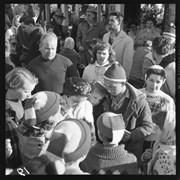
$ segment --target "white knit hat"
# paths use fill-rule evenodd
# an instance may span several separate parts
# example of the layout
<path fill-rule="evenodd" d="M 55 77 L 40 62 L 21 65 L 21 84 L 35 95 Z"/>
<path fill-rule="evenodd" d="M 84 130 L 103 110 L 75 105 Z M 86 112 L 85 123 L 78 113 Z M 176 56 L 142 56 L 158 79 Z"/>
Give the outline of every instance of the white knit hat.
<path fill-rule="evenodd" d="M 104 79 L 116 82 L 125 82 L 126 80 L 126 74 L 124 68 L 117 62 L 114 63 L 108 68 L 104 74 Z"/>

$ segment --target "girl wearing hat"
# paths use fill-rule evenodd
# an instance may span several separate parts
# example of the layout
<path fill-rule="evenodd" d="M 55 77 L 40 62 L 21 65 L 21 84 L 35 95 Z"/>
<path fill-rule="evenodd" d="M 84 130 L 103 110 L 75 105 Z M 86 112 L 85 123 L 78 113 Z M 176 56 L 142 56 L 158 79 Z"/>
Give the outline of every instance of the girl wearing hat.
<path fill-rule="evenodd" d="M 26 100 L 25 106 L 25 110 L 23 120 L 22 118 L 21 123 L 17 129 L 17 131 L 19 139 L 19 146 L 21 153 L 23 161 L 24 164 L 35 157 L 42 155 L 45 151 L 49 143 L 49 138 L 50 140 L 51 133 L 58 122 L 62 120 L 62 118 L 60 112 L 60 96 L 56 93 L 48 91 L 40 91 L 32 96 L 32 97 Z"/>
<path fill-rule="evenodd" d="M 112 48 L 110 44 L 107 42 L 103 42 L 101 41 L 96 43 L 93 49 L 93 59 L 91 63 L 87 66 L 85 67 L 82 78 L 86 80 L 91 84 L 96 83 L 94 82 L 99 81 L 103 84 L 104 82 L 103 78 L 104 74 L 104 73 L 111 64 L 116 61 L 115 58 L 115 52 Z"/>

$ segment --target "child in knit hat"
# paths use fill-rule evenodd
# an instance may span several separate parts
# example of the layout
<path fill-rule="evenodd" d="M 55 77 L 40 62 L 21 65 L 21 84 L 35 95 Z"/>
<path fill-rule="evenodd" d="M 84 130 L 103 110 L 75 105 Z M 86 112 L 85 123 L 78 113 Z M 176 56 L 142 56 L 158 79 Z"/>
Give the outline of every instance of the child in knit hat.
<path fill-rule="evenodd" d="M 23 163 L 27 162 L 35 157 L 42 155 L 48 146 L 51 133 L 56 125 L 62 118 L 60 112 L 60 96 L 56 93 L 48 91 L 42 91 L 35 94 L 30 98 L 26 100 L 25 106 L 25 110 L 23 120 L 22 118 L 21 123 L 17 129 L 17 131 L 19 139 L 19 147 L 22 155 Z"/>
<path fill-rule="evenodd" d="M 88 153 L 91 146 L 91 130 L 87 122 L 77 119 L 72 118 L 68 118 L 60 122 L 55 128 L 52 134 L 48 148 L 46 153 L 50 153 L 54 154 L 54 155 L 64 159 L 65 165 L 65 172 L 64 174 L 87 174 L 89 173 L 85 173 L 79 168 L 79 163 L 84 160 L 84 159 Z"/>
<path fill-rule="evenodd" d="M 92 146 L 86 158 L 81 164 L 80 166 L 83 171 L 88 172 L 92 174 L 138 174 L 138 170 L 137 159 L 134 155 L 128 152 L 124 149 L 125 145 L 123 144 L 119 145 L 120 140 L 121 141 L 125 131 L 125 124 L 123 118 L 121 114 L 117 114 L 110 112 L 106 112 L 104 113 L 98 117 L 97 122 L 98 134 L 99 138 L 97 142 L 94 146 Z"/>

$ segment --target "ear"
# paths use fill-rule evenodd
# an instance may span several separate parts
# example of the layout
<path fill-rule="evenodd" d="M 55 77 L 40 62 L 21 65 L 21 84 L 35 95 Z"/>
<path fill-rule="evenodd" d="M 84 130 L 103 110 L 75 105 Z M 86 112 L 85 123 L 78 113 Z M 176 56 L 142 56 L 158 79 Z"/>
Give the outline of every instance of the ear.
<path fill-rule="evenodd" d="M 147 74 L 144 75 L 144 79 L 146 82 L 147 76 Z"/>
<path fill-rule="evenodd" d="M 164 79 L 162 83 L 163 85 L 165 83 L 166 79 Z"/>

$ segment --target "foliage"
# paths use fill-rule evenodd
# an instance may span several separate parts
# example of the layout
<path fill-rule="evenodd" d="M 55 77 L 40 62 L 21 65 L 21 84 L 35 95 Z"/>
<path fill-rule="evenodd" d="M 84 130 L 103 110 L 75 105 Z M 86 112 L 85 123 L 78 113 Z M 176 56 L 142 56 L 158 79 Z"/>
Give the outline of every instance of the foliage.
<path fill-rule="evenodd" d="M 164 11 L 164 4 L 144 4 L 142 8 L 141 9 L 140 20 L 141 22 L 145 22 L 145 20 L 149 17 L 151 17 L 155 19 L 157 24 L 161 23 L 163 19 Z"/>

